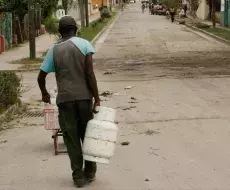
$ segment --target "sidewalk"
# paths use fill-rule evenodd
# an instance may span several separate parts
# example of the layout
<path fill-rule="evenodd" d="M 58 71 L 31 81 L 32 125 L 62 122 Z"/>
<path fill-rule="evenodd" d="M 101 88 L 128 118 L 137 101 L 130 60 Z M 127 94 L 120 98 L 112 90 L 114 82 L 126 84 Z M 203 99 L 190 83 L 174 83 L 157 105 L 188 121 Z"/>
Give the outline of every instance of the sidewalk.
<path fill-rule="evenodd" d="M 29 57 L 29 43 L 23 43 L 25 44 L 20 44 L 19 47 L 14 48 L 1 54 L 0 55 L 0 70 L 16 70 L 22 65 L 16 64 L 10 64 L 10 62 L 28 57 Z M 55 36 L 52 36 L 48 34 L 46 34 L 36 38 L 36 55 L 37 57 L 41 57 L 43 53 L 44 52 L 52 46 L 56 41 Z M 100 12 L 91 16 L 89 20 L 91 22 L 100 18 Z M 76 23 L 80 24 L 80 20 Z"/>
<path fill-rule="evenodd" d="M 16 64 L 10 64 L 10 62 L 28 57 L 29 57 L 29 43 L 24 43 L 26 44 L 20 44 L 19 47 L 14 48 L 1 54 L 0 55 L 0 70 L 15 70 L 22 65 Z M 36 53 L 37 57 L 41 57 L 44 51 L 45 51 L 50 48 L 53 43 L 55 43 L 55 37 L 48 34 L 46 34 L 36 38 Z"/>
<path fill-rule="evenodd" d="M 200 18 L 193 18 L 192 16 L 188 15 L 187 16 L 188 18 L 186 19 L 189 19 L 193 22 L 199 22 L 210 26 L 214 25 L 212 23 L 212 21 L 199 19 Z M 229 30 L 230 32 L 230 28 L 226 27 L 220 25 L 220 23 L 216 23 L 216 27 L 219 28 L 226 29 L 224 30 Z"/>
<path fill-rule="evenodd" d="M 220 42 L 230 45 L 230 39 L 229 41 L 230 33 L 230 28 L 224 27 L 222 26 L 218 23 L 216 23 L 216 28 L 214 28 L 213 29 L 212 24 L 213 26 L 212 21 L 204 20 L 197 18 L 195 18 L 189 15 L 187 15 L 187 18 L 176 18 L 174 19 L 180 23 L 185 22 L 184 24 L 191 29 L 196 32 L 202 33 L 205 34 L 205 35 L 215 39 Z M 202 28 L 197 27 L 196 24 L 199 23 L 210 26 L 208 29 Z"/>

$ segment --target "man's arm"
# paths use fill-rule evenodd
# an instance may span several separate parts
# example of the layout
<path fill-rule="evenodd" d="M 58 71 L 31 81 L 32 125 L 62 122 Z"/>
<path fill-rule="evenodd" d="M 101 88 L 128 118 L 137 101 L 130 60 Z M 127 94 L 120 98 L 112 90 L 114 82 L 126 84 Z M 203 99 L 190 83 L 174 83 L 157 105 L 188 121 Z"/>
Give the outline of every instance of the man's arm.
<path fill-rule="evenodd" d="M 38 84 L 41 91 L 42 96 L 42 100 L 46 103 L 50 103 L 50 96 L 46 88 L 46 77 L 48 73 L 44 72 L 45 71 L 40 70 L 37 81 L 38 81 Z"/>
<path fill-rule="evenodd" d="M 100 106 L 100 100 L 98 92 L 97 82 L 96 79 L 93 68 L 93 64 L 92 53 L 88 53 L 86 56 L 85 61 L 85 71 L 88 84 L 91 90 L 95 101 L 94 104 L 94 110 L 92 111 L 96 112 L 95 108 L 98 106 Z"/>
<path fill-rule="evenodd" d="M 53 55 L 53 48 L 51 48 L 47 53 L 47 54 L 41 66 L 41 69 L 38 76 L 38 79 L 37 79 L 39 87 L 41 91 L 42 97 L 43 102 L 48 103 L 50 103 L 50 96 L 48 92 L 47 93 L 46 84 L 46 78 L 47 74 L 56 71 L 54 70 Z"/>

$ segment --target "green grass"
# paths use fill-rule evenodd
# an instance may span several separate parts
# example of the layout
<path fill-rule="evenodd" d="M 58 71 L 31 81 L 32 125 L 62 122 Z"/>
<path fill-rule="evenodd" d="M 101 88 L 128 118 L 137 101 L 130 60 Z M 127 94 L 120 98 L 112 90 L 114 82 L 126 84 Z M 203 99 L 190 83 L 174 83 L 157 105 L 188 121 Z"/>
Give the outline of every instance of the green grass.
<path fill-rule="evenodd" d="M 43 58 L 38 58 L 31 60 L 28 58 L 24 58 L 22 59 L 21 59 L 10 62 L 12 64 L 27 64 L 25 65 L 30 64 L 38 64 L 43 62 Z"/>
<path fill-rule="evenodd" d="M 211 28 L 210 27 L 210 26 L 206 24 L 198 22 L 193 24 L 198 28 L 203 29 Z"/>
<path fill-rule="evenodd" d="M 86 27 L 81 29 L 81 32 L 80 37 L 85 39 L 89 41 L 92 41 L 96 35 L 100 33 L 107 24 L 114 18 L 117 13 L 115 12 L 113 12 L 111 18 L 103 19 L 105 20 L 100 20 L 100 19 L 91 23 L 90 26 L 91 27 Z"/>
<path fill-rule="evenodd" d="M 223 38 L 227 40 L 230 40 L 230 30 L 228 30 L 220 28 L 206 28 L 208 29 L 204 29 L 204 30 L 217 36 Z"/>

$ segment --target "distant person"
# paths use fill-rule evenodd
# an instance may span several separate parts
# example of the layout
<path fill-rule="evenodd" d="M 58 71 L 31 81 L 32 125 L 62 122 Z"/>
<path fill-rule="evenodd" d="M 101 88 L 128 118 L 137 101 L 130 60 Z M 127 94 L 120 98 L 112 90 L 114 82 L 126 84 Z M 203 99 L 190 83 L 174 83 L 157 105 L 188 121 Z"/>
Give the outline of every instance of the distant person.
<path fill-rule="evenodd" d="M 179 14 L 179 18 L 181 18 L 185 17 L 185 12 L 183 8 L 182 8 Z"/>
<path fill-rule="evenodd" d="M 185 17 L 187 14 L 187 8 L 188 10 L 187 4 L 184 5 L 184 9 Z"/>
<path fill-rule="evenodd" d="M 175 17 L 175 11 L 174 7 L 171 7 L 170 10 L 171 21 L 173 24 Z"/>
<path fill-rule="evenodd" d="M 149 3 L 149 14 L 151 14 L 152 5 L 153 4 Z"/>
<path fill-rule="evenodd" d="M 166 8 L 166 19 L 170 19 L 170 12 L 169 8 Z"/>
<path fill-rule="evenodd" d="M 122 12 L 124 9 L 124 5 L 123 1 L 121 5 L 122 7 Z"/>
<path fill-rule="evenodd" d="M 145 6 L 143 2 L 141 9 L 142 7 L 142 12 L 143 14 L 145 10 Z"/>

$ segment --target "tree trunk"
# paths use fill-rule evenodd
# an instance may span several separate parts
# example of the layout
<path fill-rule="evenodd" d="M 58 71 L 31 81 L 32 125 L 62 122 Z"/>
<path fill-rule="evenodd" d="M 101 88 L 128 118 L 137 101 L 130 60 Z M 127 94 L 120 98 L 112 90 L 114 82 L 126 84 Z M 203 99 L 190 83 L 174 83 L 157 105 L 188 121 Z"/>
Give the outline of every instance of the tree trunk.
<path fill-rule="evenodd" d="M 18 18 L 16 16 L 14 23 L 15 21 L 15 32 L 17 36 L 17 39 L 18 43 L 23 43 L 23 38 L 21 28 L 20 22 Z"/>
<path fill-rule="evenodd" d="M 194 18 L 196 15 L 195 4 L 194 0 L 190 0 L 191 12 L 191 14 Z"/>
<path fill-rule="evenodd" d="M 216 14 L 215 16 L 216 10 L 216 5 L 215 0 L 212 0 L 212 18 L 213 28 L 217 27 L 216 26 Z"/>
<path fill-rule="evenodd" d="M 207 0 L 207 1 L 209 8 L 209 18 L 211 21 L 212 17 L 212 0 Z"/>

